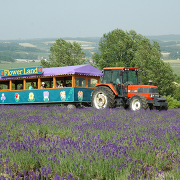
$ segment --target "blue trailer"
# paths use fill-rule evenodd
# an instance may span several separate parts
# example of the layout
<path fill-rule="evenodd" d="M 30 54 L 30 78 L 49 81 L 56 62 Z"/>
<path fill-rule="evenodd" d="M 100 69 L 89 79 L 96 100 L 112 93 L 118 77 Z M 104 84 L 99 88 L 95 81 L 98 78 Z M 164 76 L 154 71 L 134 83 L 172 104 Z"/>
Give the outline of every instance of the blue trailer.
<path fill-rule="evenodd" d="M 22 68 L 16 69 L 10 69 L 0 70 L 0 104 L 51 104 L 56 103 L 54 104 L 74 105 L 72 106 L 86 105 L 86 106 L 91 104 L 91 93 L 95 88 L 95 84 L 99 82 L 102 75 L 101 71 L 88 64 L 86 65 L 68 66 L 64 67 L 42 68 L 41 66 L 37 67 Z"/>

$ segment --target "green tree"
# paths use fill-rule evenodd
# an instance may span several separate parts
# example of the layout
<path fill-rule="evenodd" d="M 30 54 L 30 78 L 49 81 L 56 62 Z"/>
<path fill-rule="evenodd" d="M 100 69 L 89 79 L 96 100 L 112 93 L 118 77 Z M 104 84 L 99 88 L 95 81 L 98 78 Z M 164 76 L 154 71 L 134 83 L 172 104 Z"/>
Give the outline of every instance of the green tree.
<path fill-rule="evenodd" d="M 132 61 L 131 62 L 131 66 L 136 67 L 144 71 L 146 71 L 147 76 L 145 77 L 143 77 L 143 82 L 144 84 L 148 84 L 148 80 L 151 79 L 153 80 L 153 85 L 159 86 L 158 87 L 160 94 L 165 95 L 173 94 L 175 89 L 175 87 L 173 83 L 174 79 L 173 71 L 169 63 L 165 63 L 160 59 L 161 55 L 160 48 L 159 44 L 155 41 L 154 40 L 152 45 L 149 40 L 150 39 L 142 39 L 138 44 L 136 52 Z"/>
<path fill-rule="evenodd" d="M 178 100 L 179 102 L 180 100 L 180 86 L 176 86 L 176 88 L 174 94 L 174 98 Z"/>
<path fill-rule="evenodd" d="M 113 66 L 111 67 L 122 66 L 130 66 L 130 64 L 134 56 L 137 46 L 137 42 L 141 40 L 144 37 L 141 35 L 136 34 L 136 32 L 132 30 L 129 32 L 124 32 L 124 31 L 120 29 L 116 29 L 106 34 L 104 34 L 99 43 L 99 53 L 95 53 L 93 56 L 93 59 L 100 69 L 104 69 L 102 68 L 107 67 Z"/>
<path fill-rule="evenodd" d="M 71 43 L 66 41 L 62 39 L 57 39 L 55 43 L 50 47 L 51 54 L 49 56 L 50 61 L 49 62 L 42 60 L 41 61 L 41 65 L 44 67 L 56 67 L 65 66 L 78 65 L 83 64 L 85 60 L 84 56 L 85 54 L 82 50 L 81 45 L 76 42 Z"/>
<path fill-rule="evenodd" d="M 160 48 L 159 44 L 155 41 L 151 44 L 149 39 L 139 34 L 132 30 L 128 32 L 124 32 L 124 31 L 119 29 L 115 29 L 107 34 L 104 34 L 99 43 L 99 53 L 95 53 L 93 56 L 93 59 L 99 68 L 102 69 L 105 67 L 113 67 L 122 66 L 133 67 L 137 67 L 141 70 L 146 71 L 147 76 L 143 78 L 143 84 L 148 84 L 148 80 L 151 79 L 153 80 L 153 85 L 157 85 L 159 90 L 160 94 L 165 95 L 172 94 L 174 90 L 173 82 L 174 80 L 173 71 L 169 64 L 165 63 L 160 59 L 161 55 Z"/>

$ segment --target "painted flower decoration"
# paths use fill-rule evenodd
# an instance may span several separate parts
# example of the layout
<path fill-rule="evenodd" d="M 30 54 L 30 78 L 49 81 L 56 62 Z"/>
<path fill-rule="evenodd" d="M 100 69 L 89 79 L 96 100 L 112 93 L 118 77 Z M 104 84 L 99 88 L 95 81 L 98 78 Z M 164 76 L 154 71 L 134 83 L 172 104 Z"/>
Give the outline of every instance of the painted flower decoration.
<path fill-rule="evenodd" d="M 17 93 L 15 93 L 15 100 L 17 103 L 20 99 L 20 95 Z"/>
<path fill-rule="evenodd" d="M 3 94 L 2 92 L 1 100 L 3 103 L 6 99 L 4 92 Z"/>
<path fill-rule="evenodd" d="M 27 100 L 32 102 L 35 101 L 34 95 L 31 91 L 29 94 L 29 99 Z"/>
<path fill-rule="evenodd" d="M 48 91 L 44 91 L 43 93 L 44 97 L 44 101 L 46 102 L 49 101 L 49 92 Z"/>
<path fill-rule="evenodd" d="M 81 101 L 83 100 L 83 91 L 79 91 L 78 94 L 78 100 Z"/>
<path fill-rule="evenodd" d="M 41 72 L 43 70 L 40 68 L 39 67 L 38 72 Z"/>
<path fill-rule="evenodd" d="M 61 100 L 64 101 L 66 100 L 66 92 L 65 91 L 61 91 L 60 94 Z"/>

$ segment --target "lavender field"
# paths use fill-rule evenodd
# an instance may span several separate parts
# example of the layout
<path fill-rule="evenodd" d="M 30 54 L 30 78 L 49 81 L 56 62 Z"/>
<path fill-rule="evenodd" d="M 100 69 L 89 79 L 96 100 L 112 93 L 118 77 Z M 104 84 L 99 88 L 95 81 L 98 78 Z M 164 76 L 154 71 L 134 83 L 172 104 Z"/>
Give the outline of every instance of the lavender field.
<path fill-rule="evenodd" d="M 98 180 L 153 179 L 180 179 L 180 144 L 180 109 L 171 109 L 167 111 L 157 111 L 143 110 L 135 112 L 129 111 L 122 109 L 111 109 L 97 110 L 92 108 L 78 109 L 70 109 L 54 106 L 49 107 L 17 106 L 0 106 L 0 179 L 52 179 L 57 180 L 64 179 L 71 180 L 75 179 Z"/>

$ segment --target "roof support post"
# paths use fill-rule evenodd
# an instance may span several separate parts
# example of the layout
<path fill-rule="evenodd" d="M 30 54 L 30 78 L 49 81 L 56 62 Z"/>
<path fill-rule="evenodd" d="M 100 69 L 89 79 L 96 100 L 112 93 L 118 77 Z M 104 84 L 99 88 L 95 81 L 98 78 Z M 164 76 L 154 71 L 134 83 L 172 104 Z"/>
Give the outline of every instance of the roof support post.
<path fill-rule="evenodd" d="M 75 87 L 75 75 L 72 75 L 72 87 Z"/>
<path fill-rule="evenodd" d="M 10 80 L 9 83 L 9 88 L 11 92 L 12 90 L 12 80 Z"/>
<path fill-rule="evenodd" d="M 23 90 L 26 90 L 26 79 L 23 79 Z"/>
<path fill-rule="evenodd" d="M 56 78 L 57 77 L 53 76 L 53 88 L 56 88 Z"/>
<path fill-rule="evenodd" d="M 88 78 L 87 77 L 83 77 L 85 78 L 85 87 L 88 88 Z"/>
<path fill-rule="evenodd" d="M 38 78 L 38 89 L 41 89 L 41 80 L 42 79 Z"/>

